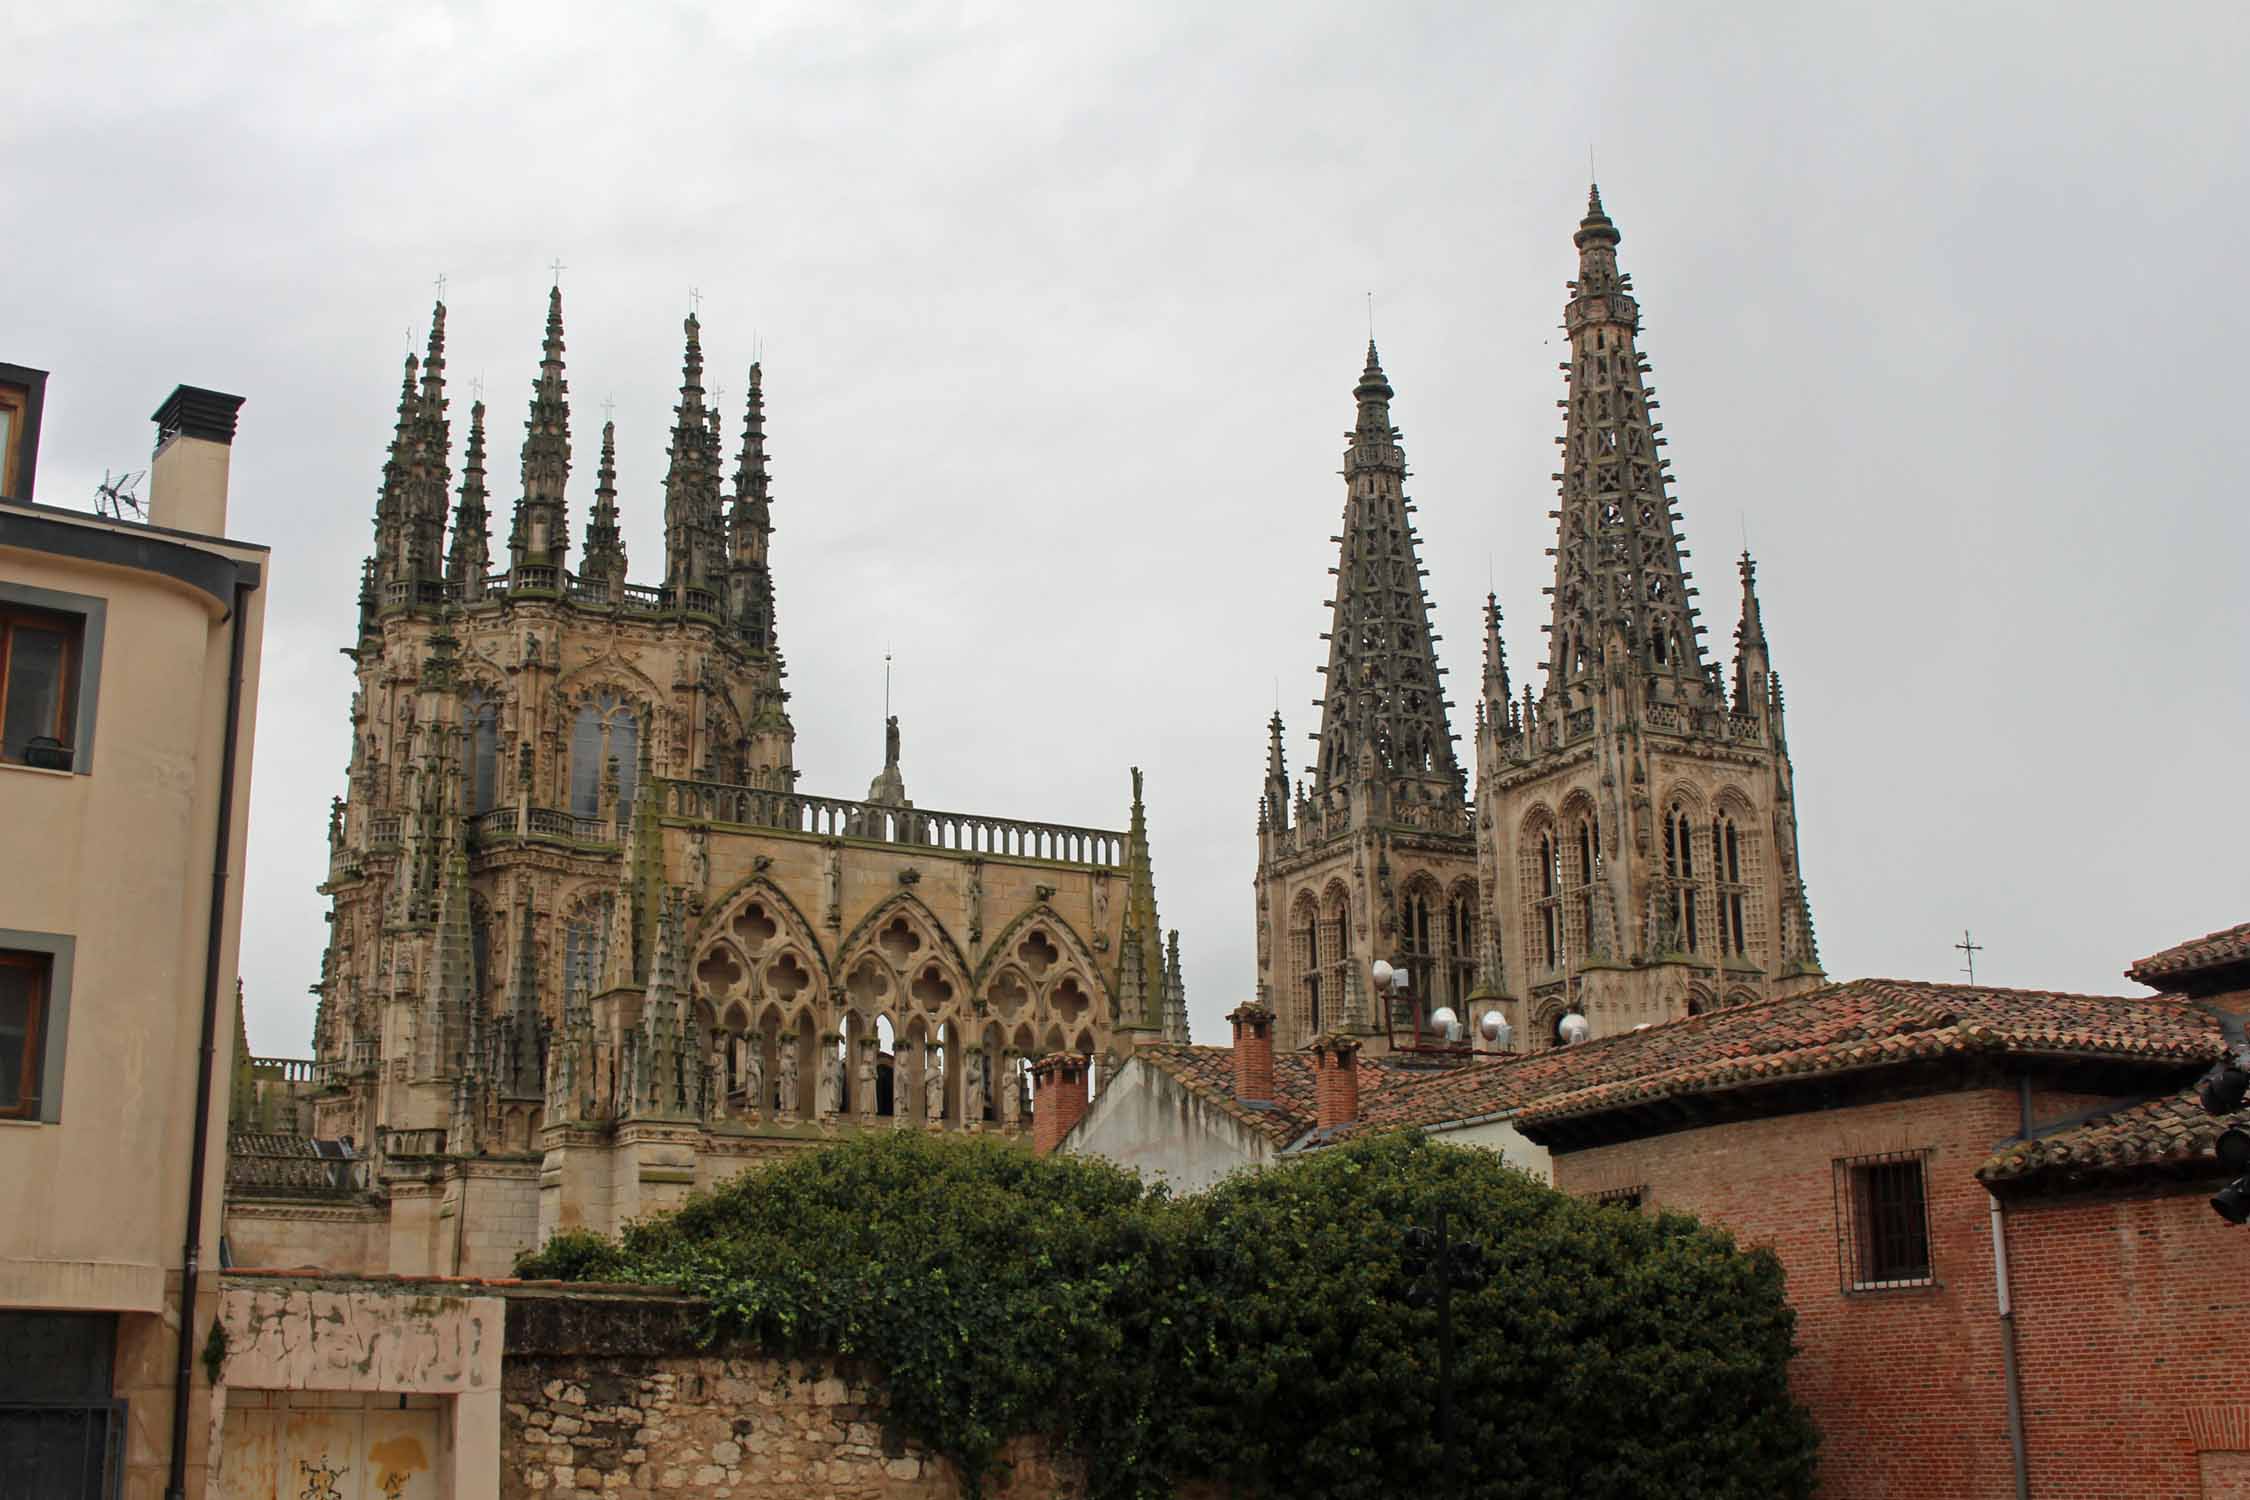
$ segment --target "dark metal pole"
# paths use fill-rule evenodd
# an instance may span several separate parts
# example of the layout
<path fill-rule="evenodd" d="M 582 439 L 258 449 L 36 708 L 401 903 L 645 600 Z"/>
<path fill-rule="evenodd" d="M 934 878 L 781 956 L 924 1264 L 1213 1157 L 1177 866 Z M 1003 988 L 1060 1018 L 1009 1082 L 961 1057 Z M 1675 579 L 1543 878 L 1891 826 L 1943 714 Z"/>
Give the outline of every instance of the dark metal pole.
<path fill-rule="evenodd" d="M 1437 1213 L 1437 1241 L 1436 1270 L 1439 1286 L 1439 1424 L 1442 1468 L 1445 1481 L 1450 1486 L 1456 1477 L 1453 1456 L 1452 1388 L 1453 1335 L 1450 1310 L 1453 1277 L 1447 1213 L 1441 1206 Z"/>
<path fill-rule="evenodd" d="M 207 1157 L 206 1142 L 210 1122 L 225 919 L 231 859 L 231 839 L 245 647 L 245 605 L 252 586 L 238 581 L 234 591 L 211 883 L 208 911 L 195 1111 L 190 1146 L 190 1179 L 186 1208 L 178 1340 L 166 1500 L 185 1500 L 185 1478 L 190 1420 L 189 1408 Z"/>

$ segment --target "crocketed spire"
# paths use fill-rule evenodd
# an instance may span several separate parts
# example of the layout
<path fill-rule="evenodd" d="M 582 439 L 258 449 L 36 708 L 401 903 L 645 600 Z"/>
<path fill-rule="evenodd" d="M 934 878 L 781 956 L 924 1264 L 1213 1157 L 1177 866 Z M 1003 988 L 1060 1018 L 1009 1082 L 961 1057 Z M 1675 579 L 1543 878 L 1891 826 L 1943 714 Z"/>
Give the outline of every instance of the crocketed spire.
<path fill-rule="evenodd" d="M 1768 648 L 1756 586 L 1756 564 L 1746 547 L 1738 560 L 1742 594 L 1741 617 L 1735 632 L 1736 650 L 1733 690 L 1735 712 L 1756 713 L 1762 709 L 1765 695 L 1765 682 L 1771 672 Z"/>
<path fill-rule="evenodd" d="M 1133 797 L 1126 847 L 1126 900 L 1120 944 L 1118 993 L 1119 1025 L 1125 1029 L 1162 1030 L 1166 984 L 1163 937 L 1156 904 L 1141 769 L 1132 768 Z"/>
<path fill-rule="evenodd" d="M 571 464 L 561 296 L 558 284 L 550 290 L 540 370 L 534 382 L 522 453 L 522 491 L 517 503 L 510 541 L 511 570 L 531 568 L 554 571 L 516 579 L 516 587 L 559 591 L 568 551 L 567 484 Z"/>
<path fill-rule="evenodd" d="M 444 386 L 445 306 L 441 300 L 434 307 L 426 355 L 420 360 L 407 355 L 395 429 L 376 509 L 373 581 L 377 610 L 382 613 L 444 603 L 445 538 L 450 486 L 450 447 Z"/>
<path fill-rule="evenodd" d="M 627 580 L 627 554 L 619 523 L 619 514 L 616 498 L 615 429 L 613 420 L 604 422 L 594 504 L 589 520 L 581 566 L 582 578 L 602 585 L 603 597 L 613 603 L 619 598 Z"/>
<path fill-rule="evenodd" d="M 682 381 L 664 485 L 666 556 L 665 585 L 673 608 L 704 613 L 716 612 L 720 542 L 716 532 L 718 463 L 705 399 L 699 320 L 692 312 L 684 322 L 685 344 Z"/>
<path fill-rule="evenodd" d="M 461 487 L 455 511 L 446 575 L 452 597 L 462 602 L 474 602 L 482 597 L 485 577 L 490 565 L 488 513 L 485 460 L 485 405 L 481 400 L 474 402 Z"/>
<path fill-rule="evenodd" d="M 738 633 L 752 649 L 771 650 L 776 644 L 774 594 L 769 560 L 771 528 L 761 365 L 750 365 L 741 450 L 735 476 L 735 494 L 728 518 L 728 611 Z"/>
<path fill-rule="evenodd" d="M 1343 463 L 1347 489 L 1336 579 L 1315 783 L 1315 798 L 1323 803 L 1337 786 L 1370 779 L 1384 783 L 1393 800 L 1438 800 L 1458 806 L 1466 791 L 1445 709 L 1413 524 L 1403 487 L 1408 471 L 1389 407 L 1393 392 L 1372 339 L 1356 391 L 1357 419 Z M 1420 787 L 1420 797 L 1398 797 L 1410 784 Z"/>

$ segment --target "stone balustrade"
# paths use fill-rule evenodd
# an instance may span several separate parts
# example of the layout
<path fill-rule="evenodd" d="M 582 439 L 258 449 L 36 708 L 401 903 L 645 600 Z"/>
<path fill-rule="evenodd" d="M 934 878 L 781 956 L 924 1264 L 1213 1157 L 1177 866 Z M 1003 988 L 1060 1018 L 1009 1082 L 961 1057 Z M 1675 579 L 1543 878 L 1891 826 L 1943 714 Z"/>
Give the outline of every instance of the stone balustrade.
<path fill-rule="evenodd" d="M 1109 868 L 1122 864 L 1126 835 L 1113 831 L 886 805 L 703 781 L 667 779 L 657 782 L 665 815 L 692 820 L 957 852 Z"/>

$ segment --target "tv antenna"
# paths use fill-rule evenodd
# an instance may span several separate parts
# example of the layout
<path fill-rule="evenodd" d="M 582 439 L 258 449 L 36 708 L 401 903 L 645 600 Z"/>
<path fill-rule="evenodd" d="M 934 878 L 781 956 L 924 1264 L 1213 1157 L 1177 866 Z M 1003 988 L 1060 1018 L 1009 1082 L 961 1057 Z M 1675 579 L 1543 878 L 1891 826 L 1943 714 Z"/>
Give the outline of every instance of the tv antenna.
<path fill-rule="evenodd" d="M 145 505 L 133 491 L 147 471 L 136 471 L 114 476 L 105 468 L 104 478 L 97 486 L 97 513 L 114 519 L 146 521 Z"/>

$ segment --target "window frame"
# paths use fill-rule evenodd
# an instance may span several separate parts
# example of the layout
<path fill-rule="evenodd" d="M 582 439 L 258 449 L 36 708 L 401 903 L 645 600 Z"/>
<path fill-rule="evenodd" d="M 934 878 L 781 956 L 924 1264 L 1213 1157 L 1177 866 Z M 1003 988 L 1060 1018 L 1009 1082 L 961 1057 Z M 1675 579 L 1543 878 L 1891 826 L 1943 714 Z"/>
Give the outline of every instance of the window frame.
<path fill-rule="evenodd" d="M 65 673 L 69 681 L 66 711 L 63 716 L 71 732 L 66 738 L 73 774 L 88 775 L 92 768 L 104 639 L 106 631 L 106 600 L 99 597 L 46 589 L 0 580 L 0 617 L 29 612 L 63 616 L 76 622 L 76 638 L 72 645 L 73 658 Z M 0 654 L 0 712 L 4 712 L 6 657 Z M 0 759 L 0 766 L 19 769 L 35 769 L 23 761 Z"/>
<path fill-rule="evenodd" d="M 1877 1153 L 1834 1159 L 1834 1179 L 1840 1290 L 1848 1296 L 1937 1288 L 1929 1195 L 1929 1149 Z M 1911 1167 L 1915 1178 L 1911 1204 L 1902 1193 L 1896 1202 L 1881 1202 L 1875 1175 Z M 1919 1265 L 1906 1258 L 1893 1265 L 1887 1258 L 1902 1248 L 1910 1252 L 1919 1246 Z M 1897 1270 L 1918 1271 L 1918 1275 L 1886 1275 L 1877 1273 Z M 1877 1221 L 1888 1215 L 1899 1215 L 1899 1222 L 1887 1224 Z"/>
<path fill-rule="evenodd" d="M 40 963 L 46 974 L 36 1044 L 26 1049 L 26 1066 L 36 1066 L 35 1095 L 29 1108 L 0 1111 L 0 1122 L 31 1124 L 60 1124 L 75 948 L 75 940 L 67 935 L 0 928 L 0 961 L 26 959 Z"/>
<path fill-rule="evenodd" d="M 0 499 L 29 502 L 35 494 L 38 452 L 47 372 L 9 363 L 0 363 L 0 402 L 14 414 L 4 439 L 0 439 Z"/>

